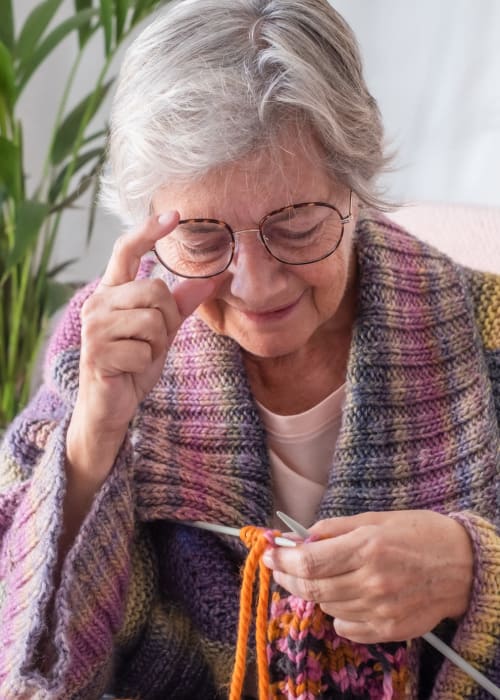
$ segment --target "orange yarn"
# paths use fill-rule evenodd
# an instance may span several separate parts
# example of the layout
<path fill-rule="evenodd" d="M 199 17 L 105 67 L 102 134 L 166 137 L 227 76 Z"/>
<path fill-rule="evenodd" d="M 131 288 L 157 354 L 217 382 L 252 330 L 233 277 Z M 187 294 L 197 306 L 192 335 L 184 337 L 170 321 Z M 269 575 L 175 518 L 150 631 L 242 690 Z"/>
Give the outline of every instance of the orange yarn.
<path fill-rule="evenodd" d="M 261 528 L 252 526 L 246 526 L 240 530 L 240 538 L 250 550 L 246 560 L 243 572 L 243 579 L 240 594 L 240 607 L 235 661 L 228 700 L 240 700 L 244 682 L 246 669 L 247 646 L 252 614 L 253 590 L 257 571 L 259 567 L 259 587 L 256 611 L 256 620 L 255 629 L 259 700 L 269 700 L 269 674 L 267 656 L 267 623 L 271 573 L 261 560 L 262 555 L 267 547 L 273 542 L 272 537 L 282 534 L 278 531 L 266 531 Z"/>

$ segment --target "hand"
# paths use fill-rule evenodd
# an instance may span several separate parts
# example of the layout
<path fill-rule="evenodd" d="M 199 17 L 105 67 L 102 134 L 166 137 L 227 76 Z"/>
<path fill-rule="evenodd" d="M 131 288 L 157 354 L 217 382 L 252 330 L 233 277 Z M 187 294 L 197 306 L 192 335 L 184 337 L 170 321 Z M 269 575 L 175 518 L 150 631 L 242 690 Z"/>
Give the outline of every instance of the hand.
<path fill-rule="evenodd" d="M 264 563 L 272 569 L 275 581 L 292 594 L 318 603 L 323 611 L 335 618 L 334 625 L 338 635 L 362 643 L 401 641 L 417 637 L 431 630 L 445 617 L 460 617 L 467 610 L 472 582 L 473 562 L 472 544 L 465 529 L 453 519 L 431 511 L 410 510 L 390 512 L 373 512 L 321 521 L 310 529 L 311 535 L 321 539 L 299 545 L 296 549 L 280 548 L 268 549 L 264 555 Z"/>
<path fill-rule="evenodd" d="M 161 225 L 157 217 L 150 217 L 141 229 L 121 236 L 117 241 L 102 279 L 95 291 L 84 304 L 82 310 L 82 337 L 78 396 L 68 434 L 68 456 L 81 454 L 86 435 L 86 443 L 101 444 L 101 449 L 111 442 L 116 453 L 138 405 L 151 390 L 160 377 L 168 350 L 181 324 L 214 289 L 212 280 L 184 280 L 171 292 L 161 278 L 135 280 L 142 256 L 152 248 L 156 241 L 174 229 L 179 218 L 176 211 L 162 217 Z"/>

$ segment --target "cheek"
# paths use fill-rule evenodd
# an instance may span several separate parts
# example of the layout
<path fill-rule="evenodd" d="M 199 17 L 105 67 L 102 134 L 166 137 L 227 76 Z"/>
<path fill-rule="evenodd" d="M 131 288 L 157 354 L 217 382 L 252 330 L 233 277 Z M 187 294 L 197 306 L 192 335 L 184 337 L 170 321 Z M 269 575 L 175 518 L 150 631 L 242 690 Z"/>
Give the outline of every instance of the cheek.
<path fill-rule="evenodd" d="M 224 332 L 224 311 L 225 305 L 223 301 L 227 293 L 230 282 L 230 276 L 227 272 L 211 279 L 216 283 L 216 287 L 210 298 L 204 302 L 196 309 L 195 314 L 200 318 L 213 330 L 218 333 Z"/>
<path fill-rule="evenodd" d="M 303 275 L 304 281 L 308 282 L 312 290 L 313 296 L 320 312 L 325 313 L 334 312 L 340 303 L 349 285 L 350 279 L 352 275 L 350 256 L 345 254 L 343 250 L 338 256 L 333 255 L 320 263 L 313 274 Z"/>

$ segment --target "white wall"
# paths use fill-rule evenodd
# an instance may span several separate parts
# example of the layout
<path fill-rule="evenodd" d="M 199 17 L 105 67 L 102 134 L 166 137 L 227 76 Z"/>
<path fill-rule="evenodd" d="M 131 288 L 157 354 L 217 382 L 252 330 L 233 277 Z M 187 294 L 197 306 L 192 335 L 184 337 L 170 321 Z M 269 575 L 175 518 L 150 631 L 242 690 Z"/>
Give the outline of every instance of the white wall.
<path fill-rule="evenodd" d="M 363 52 L 368 83 L 382 110 L 389 140 L 398 151 L 395 171 L 384 178 L 389 194 L 400 201 L 417 200 L 500 206 L 500 2 L 496 0 L 405 0 L 332 0 L 332 4 L 343 14 L 358 36 Z M 21 103 L 22 114 L 27 118 L 26 143 L 31 173 L 38 173 L 47 145 L 47 128 L 53 115 L 52 104 L 61 87 L 73 46 L 68 41 L 56 57 L 47 63 L 44 74 L 25 95 Z M 92 278 L 102 271 L 119 228 L 116 222 L 101 214 L 90 249 L 84 250 L 86 212 L 71 212 L 65 216 L 57 253 L 60 260 L 81 255 L 81 260 L 67 272 L 66 278 L 81 280 Z M 84 95 L 101 60 L 101 45 L 95 42 L 78 82 L 80 96 Z M 16 0 L 15 11 L 20 19 L 33 5 L 32 0 Z M 71 13 L 72 3 L 67 1 L 59 16 Z"/>
<path fill-rule="evenodd" d="M 352 26 L 361 44 L 368 83 L 382 110 L 389 139 L 398 148 L 397 171 L 385 180 L 395 196 L 404 199 L 500 205 L 500 2 L 496 0 L 372 0 L 331 0 L 333 4 Z"/>

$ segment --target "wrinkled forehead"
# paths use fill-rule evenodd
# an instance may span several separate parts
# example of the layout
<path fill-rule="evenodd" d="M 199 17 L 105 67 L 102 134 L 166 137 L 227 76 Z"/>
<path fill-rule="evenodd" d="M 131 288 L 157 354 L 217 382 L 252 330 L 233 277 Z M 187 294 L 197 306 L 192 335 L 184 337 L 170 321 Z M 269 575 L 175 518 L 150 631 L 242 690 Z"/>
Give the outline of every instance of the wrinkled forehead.
<path fill-rule="evenodd" d="M 295 135 L 258 148 L 237 162 L 219 166 L 195 181 L 183 183 L 170 183 L 157 192 L 153 200 L 154 209 L 156 213 L 167 208 L 176 208 L 183 218 L 194 217 L 205 217 L 222 219 L 233 225 L 244 226 L 258 222 L 264 215 L 274 210 L 290 204 L 309 201 L 329 201 L 335 203 L 346 191 L 326 170 L 324 153 L 315 140 L 309 135 L 299 138 Z"/>

